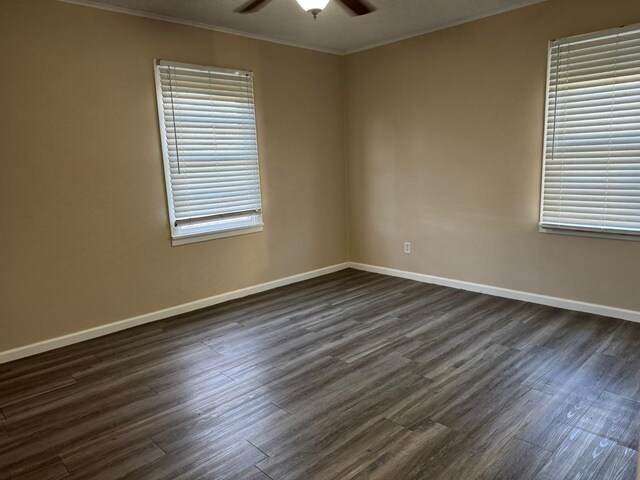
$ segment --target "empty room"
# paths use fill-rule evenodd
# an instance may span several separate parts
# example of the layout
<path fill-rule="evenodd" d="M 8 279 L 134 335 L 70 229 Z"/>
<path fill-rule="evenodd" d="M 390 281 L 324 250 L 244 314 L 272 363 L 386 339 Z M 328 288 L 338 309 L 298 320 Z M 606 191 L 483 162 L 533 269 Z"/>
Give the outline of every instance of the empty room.
<path fill-rule="evenodd" d="M 638 480 L 640 429 L 640 0 L 0 0 L 0 225 L 0 480 L 361 480 Z"/>

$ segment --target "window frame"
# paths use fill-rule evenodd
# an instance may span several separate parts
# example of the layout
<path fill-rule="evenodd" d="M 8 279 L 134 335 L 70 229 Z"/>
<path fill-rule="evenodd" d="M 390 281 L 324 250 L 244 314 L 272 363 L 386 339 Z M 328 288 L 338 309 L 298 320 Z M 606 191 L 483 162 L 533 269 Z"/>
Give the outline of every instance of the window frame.
<path fill-rule="evenodd" d="M 238 74 L 249 75 L 253 80 L 253 72 L 236 69 L 232 69 L 154 59 L 153 65 L 159 128 L 163 163 L 163 171 L 165 182 L 165 190 L 172 246 L 176 246 L 234 236 L 260 232 L 264 230 L 262 200 L 262 177 L 260 169 L 260 162 L 257 117 L 255 110 L 255 97 L 252 104 L 256 124 L 255 129 L 257 158 L 258 180 L 260 191 L 260 210 L 253 214 L 247 214 L 253 218 L 228 222 L 227 226 L 218 225 L 214 226 L 201 225 L 200 227 L 194 226 L 191 232 L 185 232 L 188 228 L 177 226 L 173 198 L 173 193 L 170 174 L 171 170 L 163 105 L 162 87 L 159 66 L 167 65 L 227 74 Z"/>
<path fill-rule="evenodd" d="M 573 36 L 550 40 L 547 45 L 547 61 L 545 90 L 543 144 L 542 142 L 543 157 L 541 173 L 540 194 L 538 229 L 540 233 L 545 233 L 570 236 L 575 236 L 632 241 L 640 241 L 640 232 L 630 231 L 610 231 L 584 228 L 560 227 L 552 227 L 547 225 L 543 225 L 544 203 L 545 183 L 545 177 L 547 166 L 547 139 L 549 114 L 548 116 L 551 82 L 551 70 L 552 50 L 555 42 L 562 41 L 587 41 L 596 38 L 624 33 L 629 31 L 640 30 L 640 24 L 632 24 L 624 26 L 612 28 Z"/>

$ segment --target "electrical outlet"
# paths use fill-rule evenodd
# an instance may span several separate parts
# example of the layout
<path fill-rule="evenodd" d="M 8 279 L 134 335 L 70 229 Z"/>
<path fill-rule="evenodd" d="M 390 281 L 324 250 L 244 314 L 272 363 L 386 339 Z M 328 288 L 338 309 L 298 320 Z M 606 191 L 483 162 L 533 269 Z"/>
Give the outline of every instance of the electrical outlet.
<path fill-rule="evenodd" d="M 411 252 L 411 243 L 409 242 L 404 242 L 404 253 L 406 254 L 410 254 Z"/>

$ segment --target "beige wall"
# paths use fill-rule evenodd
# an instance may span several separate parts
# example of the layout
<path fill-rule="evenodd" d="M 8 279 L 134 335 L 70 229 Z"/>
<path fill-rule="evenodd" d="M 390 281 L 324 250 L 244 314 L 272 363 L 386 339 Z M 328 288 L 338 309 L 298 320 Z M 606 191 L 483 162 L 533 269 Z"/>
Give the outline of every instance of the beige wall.
<path fill-rule="evenodd" d="M 0 153 L 0 351 L 86 329 L 236 289 L 346 261 L 346 215 L 344 159 L 343 58 L 336 56 L 189 27 L 45 0 L 3 0 L 0 9 Z M 171 248 L 167 216 L 152 62 L 156 58 L 254 71 L 265 224 L 264 232 Z"/>
<path fill-rule="evenodd" d="M 347 113 L 350 260 L 439 276 L 630 309 L 640 310 L 640 242 L 553 235 L 538 233 L 547 40 L 640 22 L 640 0 L 551 0 L 544 3 L 349 56 L 347 60 Z M 402 241 L 412 241 L 413 254 L 402 254 Z"/>
<path fill-rule="evenodd" d="M 45 0 L 4 0 L 0 9 L 0 44 L 2 48 L 0 128 L 0 351 L 105 324 L 255 284 L 350 260 L 640 311 L 640 243 L 544 234 L 537 232 L 547 40 L 640 21 L 640 2 L 629 0 L 556 0 L 345 57 L 341 57 L 173 24 Z M 266 228 L 265 232 L 176 247 L 170 245 L 152 70 L 153 58 L 254 70 Z M 411 256 L 401 253 L 404 240 L 414 243 Z"/>

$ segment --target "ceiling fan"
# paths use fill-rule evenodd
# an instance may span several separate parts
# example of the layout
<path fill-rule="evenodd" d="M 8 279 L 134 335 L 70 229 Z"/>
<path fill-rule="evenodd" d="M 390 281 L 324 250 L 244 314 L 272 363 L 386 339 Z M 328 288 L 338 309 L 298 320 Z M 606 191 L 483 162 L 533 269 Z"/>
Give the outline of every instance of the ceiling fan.
<path fill-rule="evenodd" d="M 376 9 L 367 4 L 365 0 L 336 0 L 353 13 L 353 15 L 364 15 L 372 12 Z M 320 12 L 325 8 L 329 1 L 330 0 L 297 0 L 298 4 L 306 11 L 312 14 L 315 19 Z M 249 0 L 234 11 L 241 13 L 250 13 L 266 5 L 271 0 Z"/>

